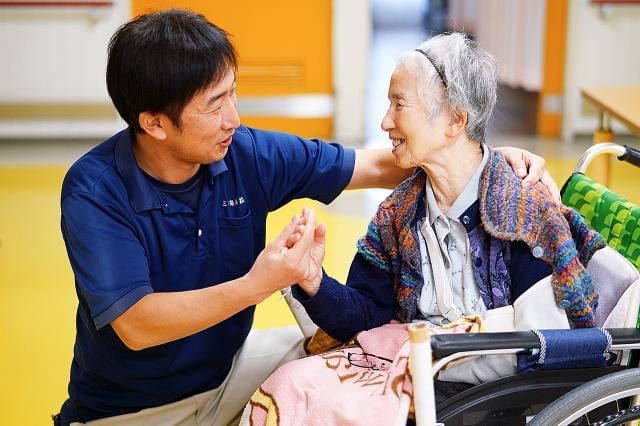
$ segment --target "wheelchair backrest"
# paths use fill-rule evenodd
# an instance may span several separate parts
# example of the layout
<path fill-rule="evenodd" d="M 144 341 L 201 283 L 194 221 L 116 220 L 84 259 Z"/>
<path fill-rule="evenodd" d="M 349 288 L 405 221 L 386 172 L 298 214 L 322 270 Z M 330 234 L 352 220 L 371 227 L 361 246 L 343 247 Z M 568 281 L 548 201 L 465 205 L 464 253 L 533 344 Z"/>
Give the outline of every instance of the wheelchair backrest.
<path fill-rule="evenodd" d="M 578 211 L 583 217 L 591 228 L 599 232 L 607 242 L 609 246 L 620 253 L 640 270 L 640 207 L 617 195 L 604 186 L 581 173 L 574 173 L 565 184 L 562 200 L 564 204 Z"/>

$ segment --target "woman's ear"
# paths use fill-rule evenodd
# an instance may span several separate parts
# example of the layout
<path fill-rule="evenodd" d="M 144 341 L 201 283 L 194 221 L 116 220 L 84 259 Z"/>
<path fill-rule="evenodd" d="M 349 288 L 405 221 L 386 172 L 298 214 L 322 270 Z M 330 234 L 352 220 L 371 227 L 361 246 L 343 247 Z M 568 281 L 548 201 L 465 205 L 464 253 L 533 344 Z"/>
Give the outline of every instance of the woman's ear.
<path fill-rule="evenodd" d="M 458 113 L 452 113 L 451 118 L 449 124 L 447 128 L 446 135 L 451 138 L 454 138 L 460 134 L 464 130 L 467 123 L 468 116 L 466 111 L 462 111 Z"/>
<path fill-rule="evenodd" d="M 165 140 L 167 137 L 167 133 L 165 127 L 165 120 L 162 120 L 161 114 L 146 111 L 139 114 L 139 125 L 147 134 L 155 139 L 160 140 Z"/>

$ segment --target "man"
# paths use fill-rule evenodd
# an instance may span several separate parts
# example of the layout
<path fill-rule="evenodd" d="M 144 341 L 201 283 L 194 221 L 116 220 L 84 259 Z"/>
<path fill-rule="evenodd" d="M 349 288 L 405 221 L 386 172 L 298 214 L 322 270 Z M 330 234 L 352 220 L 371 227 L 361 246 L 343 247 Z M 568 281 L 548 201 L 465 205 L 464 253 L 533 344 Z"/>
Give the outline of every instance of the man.
<path fill-rule="evenodd" d="M 106 81 L 109 94 L 129 128 L 107 139 L 76 162 L 66 175 L 61 194 L 62 231 L 75 278 L 78 299 L 77 328 L 68 399 L 62 406 L 60 424 L 99 420 L 94 424 L 227 424 L 235 418 L 257 386 L 279 365 L 301 355 L 301 334 L 292 328 L 250 333 L 255 305 L 276 291 L 315 274 L 309 253 L 315 227 L 312 215 L 296 216 L 276 239 L 264 249 L 266 213 L 302 196 L 330 203 L 344 188 L 395 186 L 406 174 L 395 168 L 392 154 L 382 151 L 355 151 L 340 146 L 241 126 L 236 109 L 236 54 L 225 33 L 200 15 L 177 9 L 137 17 L 119 29 L 110 41 Z M 515 150 L 509 151 L 517 169 L 533 162 L 531 181 L 544 160 Z"/>

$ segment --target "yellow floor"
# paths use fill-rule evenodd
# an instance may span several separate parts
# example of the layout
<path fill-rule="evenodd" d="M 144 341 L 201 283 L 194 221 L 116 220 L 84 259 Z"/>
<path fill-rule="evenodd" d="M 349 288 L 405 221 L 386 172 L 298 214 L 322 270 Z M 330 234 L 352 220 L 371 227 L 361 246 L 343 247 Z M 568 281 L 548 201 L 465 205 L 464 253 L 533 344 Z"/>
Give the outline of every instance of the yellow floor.
<path fill-rule="evenodd" d="M 76 300 L 72 276 L 60 231 L 59 193 L 66 167 L 0 166 L 0 285 L 3 291 L 0 300 L 0 425 L 47 425 L 49 415 L 55 412 L 66 397 L 69 367 L 73 349 Z M 268 223 L 268 239 L 273 238 L 292 216 L 306 205 L 316 207 L 320 220 L 328 225 L 328 252 L 326 264 L 327 271 L 343 280 L 354 252 L 356 238 L 364 232 L 367 222 L 365 218 L 342 217 L 327 213 L 326 207 L 310 200 L 300 200 L 286 206 L 270 216 Z M 273 296 L 258 307 L 255 324 L 259 328 L 296 324 L 283 301 Z"/>
<path fill-rule="evenodd" d="M 0 166 L 0 284 L 2 291 L 0 304 L 0 424 L 42 425 L 49 423 L 49 415 L 57 411 L 65 397 L 74 336 L 74 323 L 76 303 L 72 276 L 59 229 L 59 193 L 65 167 Z M 328 225 L 328 246 L 325 266 L 328 272 L 343 280 L 354 252 L 356 239 L 364 233 L 369 218 L 335 213 L 325 207 L 312 202 L 298 201 L 287 206 L 270 216 L 268 223 L 268 239 L 273 238 L 295 212 L 299 211 L 303 205 L 312 205 L 318 209 L 319 218 Z M 283 301 L 273 297 L 258 307 L 255 326 L 262 328 L 295 323 Z M 635 188 L 640 176 L 640 170 L 625 165 L 615 166 L 612 178 L 614 190 L 638 203 L 640 196 Z M 548 159 L 548 168 L 558 182 L 563 181 L 575 164 L 575 159 L 556 160 Z"/>

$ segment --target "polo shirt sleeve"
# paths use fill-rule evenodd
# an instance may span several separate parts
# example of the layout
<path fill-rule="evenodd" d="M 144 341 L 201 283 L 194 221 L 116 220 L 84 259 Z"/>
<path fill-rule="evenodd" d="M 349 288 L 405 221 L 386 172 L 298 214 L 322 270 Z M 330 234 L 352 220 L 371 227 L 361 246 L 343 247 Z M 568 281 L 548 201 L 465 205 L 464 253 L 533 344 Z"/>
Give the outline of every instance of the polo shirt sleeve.
<path fill-rule="evenodd" d="M 319 140 L 307 140 L 293 135 L 250 129 L 255 145 L 257 175 L 265 193 L 270 211 L 274 210 L 294 199 L 301 198 L 311 198 L 327 204 L 337 197 L 351 180 L 355 163 L 355 150 L 334 143 L 330 144 Z"/>
<path fill-rule="evenodd" d="M 148 263 L 144 249 L 126 216 L 117 205 L 89 194 L 79 194 L 75 193 L 65 197 L 62 202 L 62 210 L 61 227 L 71 265 L 75 276 L 77 289 L 81 298 L 88 304 L 96 329 L 101 329 L 122 314 L 144 296 L 153 292 L 150 282 Z"/>

